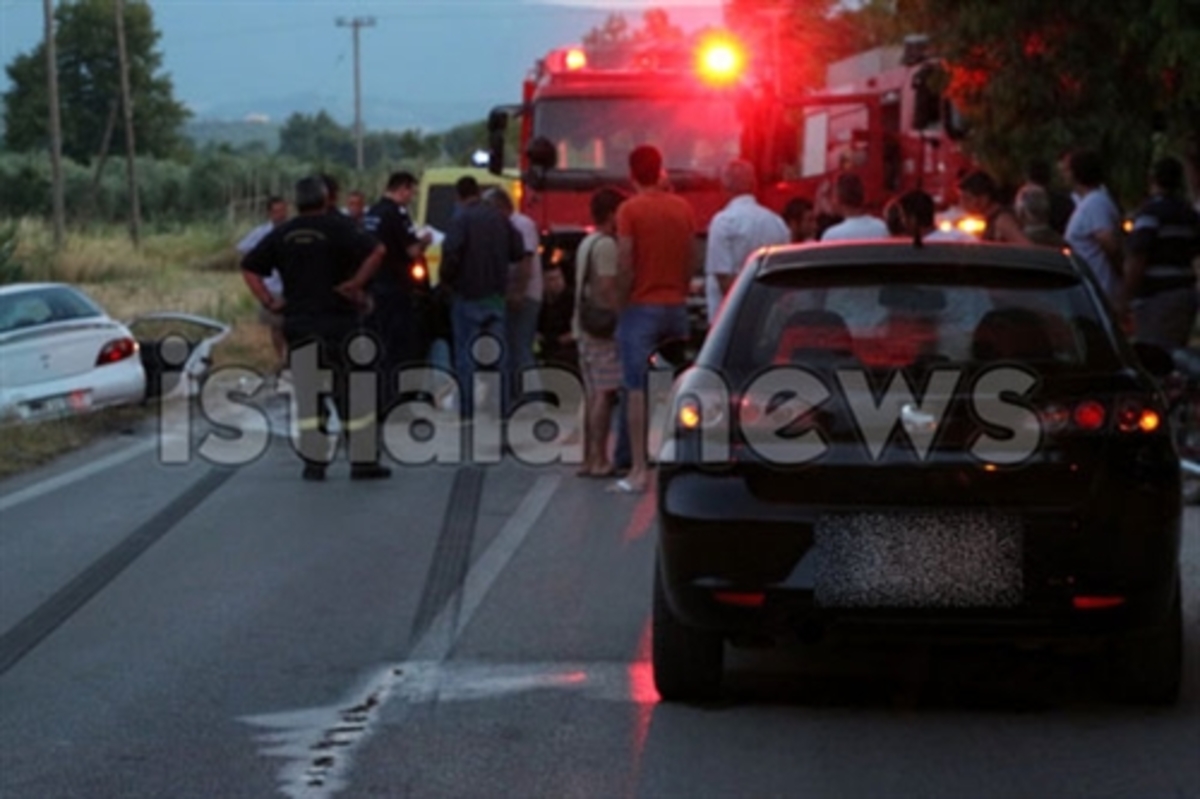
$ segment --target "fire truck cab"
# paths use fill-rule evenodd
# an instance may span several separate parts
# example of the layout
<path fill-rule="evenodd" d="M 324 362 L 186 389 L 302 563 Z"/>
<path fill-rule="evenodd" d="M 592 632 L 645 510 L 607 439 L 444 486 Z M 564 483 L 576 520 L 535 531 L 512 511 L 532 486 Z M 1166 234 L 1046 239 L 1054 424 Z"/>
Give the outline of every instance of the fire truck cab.
<path fill-rule="evenodd" d="M 521 210 L 537 222 L 543 234 L 544 263 L 572 262 L 576 247 L 590 226 L 589 196 L 602 185 L 629 189 L 628 154 L 645 142 L 660 148 L 671 188 L 693 205 L 702 233 L 696 245 L 700 265 L 709 220 L 728 202 L 719 180 L 723 165 L 739 157 L 755 163 L 761 202 L 779 212 L 796 195 L 819 201 L 839 170 L 852 169 L 862 174 L 869 204 L 878 210 L 889 197 L 909 188 L 922 187 L 947 205 L 958 172 L 957 117 L 936 88 L 937 61 L 928 57 L 920 40 L 867 53 L 828 66 L 828 87 L 799 97 L 779 97 L 775 80 L 760 80 L 737 40 L 724 34 L 708 34 L 697 40 L 677 45 L 623 44 L 589 48 L 574 46 L 554 51 L 540 61 L 524 82 L 521 104 L 494 108 L 489 115 L 489 169 L 494 175 L 503 172 L 506 131 L 514 120 L 520 123 Z M 702 264 L 693 283 L 692 314 L 698 330 L 705 329 Z"/>

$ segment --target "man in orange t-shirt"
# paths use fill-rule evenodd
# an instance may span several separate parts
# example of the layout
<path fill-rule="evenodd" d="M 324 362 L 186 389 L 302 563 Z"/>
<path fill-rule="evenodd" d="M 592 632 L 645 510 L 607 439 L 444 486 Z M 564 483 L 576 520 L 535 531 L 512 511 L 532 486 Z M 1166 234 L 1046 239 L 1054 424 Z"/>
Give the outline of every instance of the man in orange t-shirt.
<path fill-rule="evenodd" d="M 661 153 L 653 146 L 643 145 L 633 149 L 628 162 L 637 194 L 619 207 L 617 218 L 619 271 L 618 282 L 622 309 L 616 334 L 622 366 L 633 465 L 627 477 L 613 485 L 612 490 L 628 493 L 645 491 L 648 477 L 646 399 L 647 362 L 652 352 L 666 340 L 688 337 L 687 296 L 696 261 L 696 222 L 692 207 L 684 200 L 662 188 L 663 164 Z"/>

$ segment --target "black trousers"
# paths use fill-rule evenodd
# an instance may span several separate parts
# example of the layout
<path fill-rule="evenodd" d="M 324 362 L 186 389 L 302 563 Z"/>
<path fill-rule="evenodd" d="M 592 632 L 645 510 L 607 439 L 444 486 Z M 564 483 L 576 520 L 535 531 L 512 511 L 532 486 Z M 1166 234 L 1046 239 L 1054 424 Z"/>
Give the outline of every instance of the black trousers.
<path fill-rule="evenodd" d="M 377 363 L 380 381 L 380 412 L 382 418 L 399 401 L 398 374 L 402 367 L 425 365 L 430 345 L 426 302 L 418 295 L 405 291 L 386 290 L 373 293 L 374 309 L 366 321 L 366 327 L 380 349 Z"/>
<path fill-rule="evenodd" d="M 332 453 L 328 436 L 330 416 L 327 399 L 331 399 L 339 421 L 342 437 L 347 441 L 351 463 L 375 463 L 378 459 L 377 397 L 373 393 L 366 397 L 352 395 L 350 388 L 351 363 L 348 350 L 356 336 L 363 335 L 362 327 L 356 317 L 345 315 L 290 316 L 284 322 L 284 333 L 288 346 L 297 406 L 300 456 L 308 465 L 326 465 L 331 459 Z"/>

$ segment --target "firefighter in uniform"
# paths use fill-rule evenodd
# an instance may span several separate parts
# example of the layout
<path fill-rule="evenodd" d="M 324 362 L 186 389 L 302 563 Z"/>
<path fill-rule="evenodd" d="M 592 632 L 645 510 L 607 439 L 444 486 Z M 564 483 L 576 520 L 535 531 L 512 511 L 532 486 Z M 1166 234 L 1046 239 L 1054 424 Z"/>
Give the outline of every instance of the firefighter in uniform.
<path fill-rule="evenodd" d="M 365 287 L 386 254 L 383 245 L 358 230 L 348 218 L 327 214 L 328 193 L 321 178 L 305 178 L 296 183 L 297 216 L 278 226 L 244 257 L 241 265 L 246 283 L 264 307 L 283 314 L 285 338 L 289 349 L 297 402 L 300 454 L 305 464 L 302 477 L 307 480 L 323 480 L 330 456 L 326 428 L 328 412 L 323 394 L 330 393 L 350 452 L 352 480 L 390 477 L 390 470 L 378 462 L 377 410 L 374 395 L 365 401 L 368 412 L 360 411 L 361 399 L 352 404 L 349 389 L 348 347 L 360 332 L 359 318 L 363 305 L 368 302 Z M 285 285 L 282 299 L 273 298 L 262 282 L 275 264 Z M 324 384 L 324 376 L 332 377 L 332 384 Z"/>
<path fill-rule="evenodd" d="M 382 349 L 381 366 L 381 416 L 385 415 L 398 398 L 398 369 L 405 365 L 423 362 L 430 347 L 428 309 L 431 291 L 422 256 L 430 238 L 418 236 L 407 207 L 414 195 L 417 179 L 409 172 L 396 172 L 389 177 L 384 194 L 366 213 L 363 224 L 365 230 L 385 246 L 386 252 L 380 269 L 368 286 L 374 308 L 367 320 L 368 329 L 375 335 Z"/>

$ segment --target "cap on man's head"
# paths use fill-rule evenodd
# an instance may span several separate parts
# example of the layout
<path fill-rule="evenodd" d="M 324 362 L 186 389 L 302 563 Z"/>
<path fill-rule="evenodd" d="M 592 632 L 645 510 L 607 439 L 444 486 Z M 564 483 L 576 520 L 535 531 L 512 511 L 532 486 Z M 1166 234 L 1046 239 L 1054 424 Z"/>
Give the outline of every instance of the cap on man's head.
<path fill-rule="evenodd" d="M 652 186 L 658 183 L 662 171 L 663 159 L 659 150 L 651 145 L 640 145 L 631 152 L 629 158 L 629 165 L 632 176 L 636 182 L 644 186 Z"/>
<path fill-rule="evenodd" d="M 480 188 L 476 179 L 473 176 L 467 175 L 458 179 L 455 184 L 457 196 L 461 199 L 468 199 L 480 196 Z"/>
<path fill-rule="evenodd" d="M 389 177 L 386 186 L 386 191 L 393 191 L 400 188 L 410 188 L 416 185 L 418 181 L 414 175 L 406 171 L 398 171 L 392 173 Z"/>

